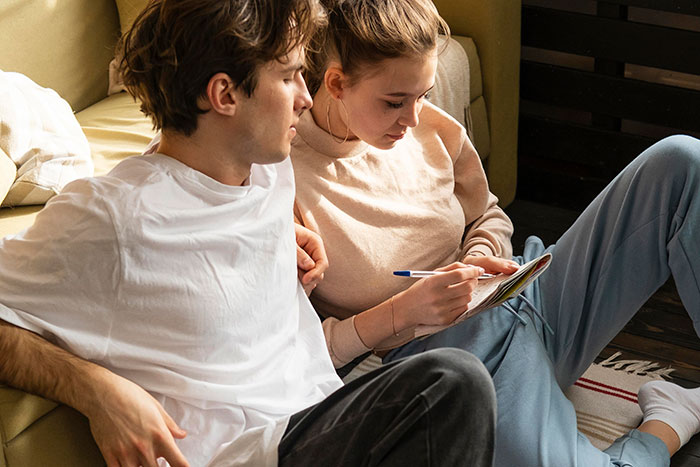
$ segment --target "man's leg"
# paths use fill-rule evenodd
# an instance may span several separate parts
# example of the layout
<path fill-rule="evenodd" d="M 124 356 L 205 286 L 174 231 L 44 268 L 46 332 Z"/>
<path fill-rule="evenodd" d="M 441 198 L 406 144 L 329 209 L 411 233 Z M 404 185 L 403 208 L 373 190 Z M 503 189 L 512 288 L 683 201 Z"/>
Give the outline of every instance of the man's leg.
<path fill-rule="evenodd" d="M 279 466 L 327 465 L 332 466 L 492 466 L 495 423 L 495 397 L 492 382 L 482 363 L 472 355 L 458 349 L 439 349 L 392 363 L 359 378 L 332 394 L 325 400 L 293 416 L 279 447 Z"/>

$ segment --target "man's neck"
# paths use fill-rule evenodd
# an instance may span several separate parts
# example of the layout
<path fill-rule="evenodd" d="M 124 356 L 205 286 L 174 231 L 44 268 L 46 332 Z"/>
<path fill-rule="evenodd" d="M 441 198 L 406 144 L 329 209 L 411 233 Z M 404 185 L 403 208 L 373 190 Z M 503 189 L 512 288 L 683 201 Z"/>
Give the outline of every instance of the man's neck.
<path fill-rule="evenodd" d="M 237 164 L 231 153 L 231 148 L 224 144 L 217 144 L 216 138 L 208 138 L 198 130 L 191 137 L 167 131 L 162 133 L 158 153 L 171 157 L 221 183 L 232 186 L 239 186 L 244 184 L 250 175 L 250 164 Z"/>

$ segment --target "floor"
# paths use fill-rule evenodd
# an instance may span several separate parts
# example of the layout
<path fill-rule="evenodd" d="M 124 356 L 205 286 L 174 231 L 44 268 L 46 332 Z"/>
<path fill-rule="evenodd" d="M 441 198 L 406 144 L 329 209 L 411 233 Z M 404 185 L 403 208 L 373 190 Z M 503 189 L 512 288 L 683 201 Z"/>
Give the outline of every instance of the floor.
<path fill-rule="evenodd" d="M 700 387 L 700 338 L 695 334 L 692 323 L 681 303 L 671 278 L 642 308 L 633 319 L 601 353 L 599 359 L 604 359 L 618 351 L 622 352 L 622 358 L 654 361 L 674 369 L 673 381 L 685 387 Z M 513 245 L 515 254 L 521 253 L 525 239 L 530 235 L 537 235 L 547 244 L 554 243 L 577 218 L 579 212 L 523 200 L 516 200 L 506 208 L 506 212 L 511 218 L 515 226 Z M 691 441 L 672 458 L 671 467 L 700 467 L 700 435 L 696 435 Z"/>

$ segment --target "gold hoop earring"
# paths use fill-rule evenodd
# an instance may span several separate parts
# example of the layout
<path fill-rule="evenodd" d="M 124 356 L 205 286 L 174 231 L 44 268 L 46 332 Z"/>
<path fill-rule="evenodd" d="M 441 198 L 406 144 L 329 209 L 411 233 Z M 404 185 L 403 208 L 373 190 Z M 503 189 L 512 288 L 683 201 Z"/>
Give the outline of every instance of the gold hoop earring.
<path fill-rule="evenodd" d="M 342 99 L 339 99 L 342 105 L 346 118 L 346 133 L 345 138 L 341 141 L 338 137 L 336 140 L 336 137 L 332 131 L 330 121 L 330 109 L 331 99 L 329 99 L 327 105 L 327 109 L 326 116 L 328 131 L 333 139 L 340 144 L 344 144 L 348 140 L 349 136 L 349 115 L 346 107 Z"/>

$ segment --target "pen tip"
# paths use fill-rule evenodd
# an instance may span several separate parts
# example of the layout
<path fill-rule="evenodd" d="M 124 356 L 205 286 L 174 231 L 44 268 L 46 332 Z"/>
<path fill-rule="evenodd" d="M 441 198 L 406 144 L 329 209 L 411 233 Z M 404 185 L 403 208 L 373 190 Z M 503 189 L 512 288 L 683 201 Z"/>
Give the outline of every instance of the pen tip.
<path fill-rule="evenodd" d="M 408 271 L 394 271 L 393 274 L 397 276 L 410 276 L 410 272 Z"/>

